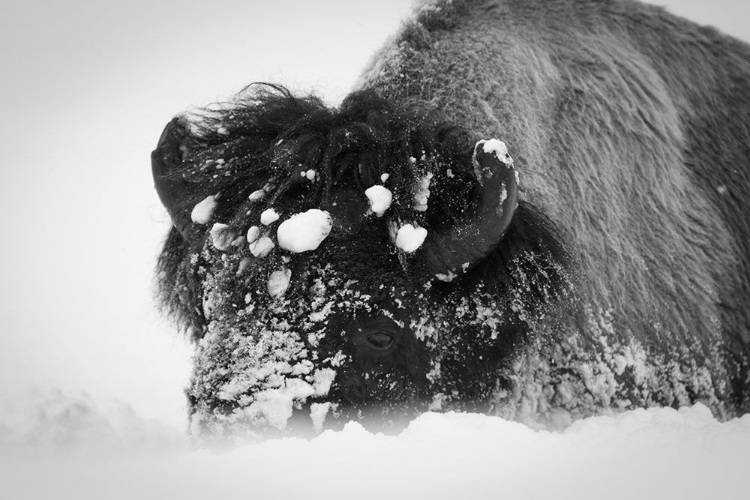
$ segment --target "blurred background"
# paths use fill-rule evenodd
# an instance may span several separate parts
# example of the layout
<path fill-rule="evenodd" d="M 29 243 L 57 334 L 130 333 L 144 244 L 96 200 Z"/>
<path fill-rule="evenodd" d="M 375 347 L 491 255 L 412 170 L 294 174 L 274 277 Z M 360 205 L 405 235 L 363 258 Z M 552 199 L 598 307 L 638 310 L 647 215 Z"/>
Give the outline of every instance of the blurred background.
<path fill-rule="evenodd" d="M 189 105 L 203 105 L 229 97 L 252 81 L 274 81 L 302 91 L 313 90 L 334 105 L 342 99 L 369 58 L 410 10 L 411 0 L 382 0 L 367 2 L 344 0 L 208 1 L 4 0 L 0 6 L 0 219 L 0 403 L 31 387 L 126 401 L 139 414 L 184 429 L 186 420 L 182 390 L 189 376 L 190 348 L 157 312 L 152 299 L 152 273 L 158 251 L 170 223 L 153 189 L 149 156 L 166 122 Z M 733 35 L 750 41 L 750 3 L 733 0 L 664 0 L 653 2 L 702 24 L 712 24 Z"/>

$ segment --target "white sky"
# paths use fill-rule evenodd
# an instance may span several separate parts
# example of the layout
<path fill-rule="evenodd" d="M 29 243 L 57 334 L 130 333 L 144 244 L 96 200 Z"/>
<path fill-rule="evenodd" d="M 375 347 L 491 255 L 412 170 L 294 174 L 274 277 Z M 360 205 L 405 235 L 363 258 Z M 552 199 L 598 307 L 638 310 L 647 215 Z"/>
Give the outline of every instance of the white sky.
<path fill-rule="evenodd" d="M 0 396 L 28 384 L 116 397 L 131 403 L 141 415 L 182 422 L 182 389 L 189 372 L 189 351 L 167 325 L 159 322 L 150 297 L 151 270 L 168 222 L 152 186 L 149 155 L 169 117 L 192 104 L 201 105 L 229 96 L 253 80 L 276 81 L 298 89 L 313 89 L 332 100 L 340 100 L 370 56 L 408 13 L 411 0 L 379 0 L 373 3 L 344 0 L 210 1 L 5 0 L 0 6 L 0 153 L 1 157 L 0 214 L 5 235 L 0 242 Z M 677 13 L 749 40 L 750 2 L 731 0 L 661 0 Z"/>

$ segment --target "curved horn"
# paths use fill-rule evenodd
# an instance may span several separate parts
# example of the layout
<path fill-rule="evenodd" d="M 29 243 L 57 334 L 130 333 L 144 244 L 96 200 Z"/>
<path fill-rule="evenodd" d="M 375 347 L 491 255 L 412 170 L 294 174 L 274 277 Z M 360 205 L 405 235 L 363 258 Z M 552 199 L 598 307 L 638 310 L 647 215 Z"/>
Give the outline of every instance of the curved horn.
<path fill-rule="evenodd" d="M 480 141 L 474 147 L 473 162 L 476 176 L 481 187 L 476 215 L 473 219 L 465 224 L 455 226 L 442 233 L 429 233 L 422 250 L 423 258 L 429 272 L 433 274 L 439 279 L 450 280 L 455 272 L 466 269 L 484 258 L 497 246 L 504 236 L 512 220 L 517 203 L 518 193 L 517 180 L 512 158 L 508 154 L 505 144 L 498 140 Z"/>
<path fill-rule="evenodd" d="M 195 190 L 190 183 L 179 179 L 174 176 L 174 172 L 179 168 L 183 161 L 186 145 L 191 140 L 188 128 L 180 117 L 175 117 L 166 126 L 159 140 L 156 149 L 151 153 L 152 172 L 156 190 L 162 203 L 168 212 L 175 227 L 186 240 L 193 240 L 194 232 L 191 217 L 191 206 L 185 202 L 195 195 Z"/>

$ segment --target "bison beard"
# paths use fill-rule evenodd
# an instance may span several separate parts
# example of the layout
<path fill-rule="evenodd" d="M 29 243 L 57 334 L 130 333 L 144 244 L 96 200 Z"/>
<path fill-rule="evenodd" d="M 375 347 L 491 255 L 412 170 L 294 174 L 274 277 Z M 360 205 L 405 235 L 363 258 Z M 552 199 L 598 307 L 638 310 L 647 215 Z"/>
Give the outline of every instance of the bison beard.
<path fill-rule="evenodd" d="M 741 214 L 748 203 L 707 197 L 693 179 L 712 158 L 697 145 L 701 101 L 683 118 L 645 57 L 656 58 L 643 35 L 640 53 L 619 30 L 623 24 L 658 38 L 620 6 L 633 8 L 658 25 L 666 14 L 633 4 L 554 1 L 510 6 L 502 2 L 446 2 L 420 12 L 365 74 L 365 89 L 352 94 L 335 110 L 313 97 L 295 97 L 281 86 L 252 84 L 232 102 L 171 121 L 151 158 L 156 188 L 174 223 L 159 261 L 159 301 L 196 344 L 194 371 L 187 392 L 194 436 L 207 439 L 316 432 L 356 419 L 372 429 L 394 431 L 423 411 L 479 411 L 542 426 L 565 425 L 575 418 L 637 406 L 678 405 L 701 401 L 723 418 L 749 410 L 747 327 L 748 261 L 738 250 L 748 239 Z M 474 36 L 482 36 L 485 62 L 474 64 L 474 89 L 460 76 Z M 519 61 L 553 65 L 536 68 L 534 86 L 506 69 L 529 72 Z M 750 51 L 721 39 L 717 46 L 744 54 L 743 71 L 750 76 Z M 736 161 L 728 154 L 712 175 L 723 184 Z M 589 21 L 599 23 L 599 35 L 612 45 L 590 45 Z M 510 28 L 523 25 L 545 35 L 526 39 Z M 485 23 L 487 14 L 507 22 L 503 30 Z M 716 141 L 738 129 L 722 125 Z M 515 162 L 495 136 L 508 140 Z M 525 191 L 519 192 L 517 168 L 522 172 Z M 564 12 L 574 16 L 557 32 Z"/>

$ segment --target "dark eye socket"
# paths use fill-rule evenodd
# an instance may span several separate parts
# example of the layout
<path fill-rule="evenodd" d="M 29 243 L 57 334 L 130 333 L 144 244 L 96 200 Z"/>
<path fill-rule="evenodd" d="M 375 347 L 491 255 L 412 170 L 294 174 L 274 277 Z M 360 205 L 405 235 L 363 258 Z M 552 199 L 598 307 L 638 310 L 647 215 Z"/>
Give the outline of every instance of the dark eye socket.
<path fill-rule="evenodd" d="M 389 349 L 394 343 L 394 338 L 390 334 L 382 332 L 377 332 L 368 334 L 366 338 L 371 348 L 382 351 Z"/>
<path fill-rule="evenodd" d="M 386 355 L 396 348 L 404 333 L 403 328 L 398 325 L 394 320 L 384 316 L 362 318 L 350 324 L 348 331 L 352 342 L 355 347 L 363 351 L 357 351 L 362 354 L 367 353 L 373 354 L 377 356 Z"/>

